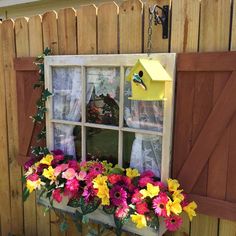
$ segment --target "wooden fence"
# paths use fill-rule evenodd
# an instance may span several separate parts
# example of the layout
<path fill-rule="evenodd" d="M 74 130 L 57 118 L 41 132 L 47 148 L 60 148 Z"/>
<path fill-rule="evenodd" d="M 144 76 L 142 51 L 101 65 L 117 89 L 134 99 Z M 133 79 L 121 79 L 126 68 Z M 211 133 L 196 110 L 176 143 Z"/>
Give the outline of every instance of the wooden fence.
<path fill-rule="evenodd" d="M 31 236 L 38 235 L 65 235 L 60 232 L 55 221 L 56 217 L 53 212 L 44 215 L 44 209 L 35 204 L 35 196 L 32 195 L 26 203 L 22 204 L 22 186 L 21 181 L 22 169 L 18 164 L 16 159 L 18 151 L 16 80 L 13 64 L 13 58 L 39 55 L 46 46 L 52 48 L 54 54 L 81 54 L 130 53 L 145 52 L 147 49 L 148 9 L 150 5 L 157 3 L 161 5 L 170 4 L 170 0 L 148 0 L 145 5 L 138 0 L 129 0 L 124 2 L 119 6 L 112 2 L 95 7 L 94 5 L 81 7 L 76 10 L 71 8 L 48 12 L 42 15 L 33 16 L 28 19 L 24 18 L 3 21 L 0 25 L 0 145 L 1 154 L 0 161 L 1 176 L 0 181 L 0 232 L 1 236 L 12 235 L 27 235 Z M 171 10 L 170 39 L 163 40 L 160 26 L 153 28 L 152 43 L 153 47 L 152 52 L 171 52 L 226 51 L 236 49 L 236 2 L 226 0 L 173 0 Z M 199 214 L 192 223 L 185 219 L 182 229 L 178 233 L 168 235 L 182 236 L 186 235 L 197 236 L 235 236 L 236 230 L 236 222 L 229 221 Z M 72 224 L 66 235 L 80 235 Z M 82 235 L 86 235 L 87 228 L 84 228 Z"/>

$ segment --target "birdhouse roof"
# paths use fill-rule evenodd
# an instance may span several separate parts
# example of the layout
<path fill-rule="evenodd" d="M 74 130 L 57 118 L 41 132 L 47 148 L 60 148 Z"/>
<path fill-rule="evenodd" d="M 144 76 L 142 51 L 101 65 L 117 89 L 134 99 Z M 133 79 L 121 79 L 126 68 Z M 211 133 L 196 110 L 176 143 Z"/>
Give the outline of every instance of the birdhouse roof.
<path fill-rule="evenodd" d="M 139 59 L 134 66 L 127 77 L 127 80 L 130 81 L 135 73 L 137 73 L 137 71 L 136 71 L 138 66 L 141 65 L 144 71 L 144 72 L 148 74 L 151 80 L 156 81 L 171 81 L 171 79 L 169 75 L 159 61 L 155 60 L 147 59 Z"/>

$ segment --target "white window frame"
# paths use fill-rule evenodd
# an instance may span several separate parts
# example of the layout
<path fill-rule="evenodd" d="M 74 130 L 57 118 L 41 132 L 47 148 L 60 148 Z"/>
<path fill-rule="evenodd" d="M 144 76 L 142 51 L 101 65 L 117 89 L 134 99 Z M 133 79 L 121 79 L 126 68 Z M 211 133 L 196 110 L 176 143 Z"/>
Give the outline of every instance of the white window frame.
<path fill-rule="evenodd" d="M 52 67 L 73 67 L 77 66 L 81 68 L 82 84 L 82 107 L 81 122 L 66 121 L 53 119 L 52 114 L 52 98 L 50 97 L 46 103 L 46 107 L 48 110 L 46 117 L 47 139 L 47 145 L 50 151 L 54 148 L 53 137 L 53 124 L 64 124 L 81 126 L 82 138 L 82 160 L 85 160 L 86 156 L 86 128 L 89 127 L 95 128 L 115 130 L 119 132 L 118 145 L 118 164 L 122 166 L 123 156 L 123 132 L 128 132 L 148 134 L 155 134 L 162 137 L 161 180 L 166 180 L 170 175 L 170 165 L 172 149 L 172 130 L 173 122 L 174 100 L 175 69 L 176 54 L 174 53 L 154 53 L 149 55 L 145 54 L 132 54 L 100 55 L 95 55 L 49 56 L 45 57 L 45 87 L 52 91 Z M 125 68 L 134 66 L 137 60 L 142 58 L 151 58 L 159 61 L 163 66 L 172 79 L 172 81 L 166 82 L 165 90 L 165 94 L 163 118 L 163 132 L 161 132 L 139 129 L 128 128 L 123 126 L 124 116 L 123 112 L 124 110 L 124 96 Z M 90 123 L 86 123 L 86 67 L 120 67 L 120 83 L 119 116 L 119 126 L 114 126 Z"/>

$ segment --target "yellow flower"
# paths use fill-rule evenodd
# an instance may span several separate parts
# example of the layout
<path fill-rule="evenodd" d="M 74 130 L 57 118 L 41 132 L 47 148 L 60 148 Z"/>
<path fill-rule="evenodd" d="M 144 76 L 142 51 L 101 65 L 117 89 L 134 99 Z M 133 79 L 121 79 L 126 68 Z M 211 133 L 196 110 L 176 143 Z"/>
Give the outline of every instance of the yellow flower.
<path fill-rule="evenodd" d="M 107 185 L 102 185 L 104 186 L 99 186 L 97 195 L 102 201 L 101 205 L 110 205 L 109 194 L 109 187 L 108 189 Z"/>
<path fill-rule="evenodd" d="M 169 179 L 167 180 L 168 186 L 168 188 L 170 192 L 174 192 L 175 191 L 179 188 L 180 184 L 179 184 L 178 180 L 173 179 Z"/>
<path fill-rule="evenodd" d="M 180 202 L 182 202 L 178 199 L 176 199 L 172 202 L 173 201 L 169 200 L 166 206 L 167 214 L 169 217 L 170 213 L 171 212 L 172 212 L 177 215 L 178 215 L 182 212 L 182 208 Z"/>
<path fill-rule="evenodd" d="M 140 176 L 140 174 L 137 169 L 135 169 L 127 168 L 126 170 L 126 174 L 130 179 L 131 177 L 131 179 L 135 177 Z"/>
<path fill-rule="evenodd" d="M 35 181 L 27 180 L 26 184 L 26 188 L 28 189 L 30 193 L 34 191 L 32 190 L 39 189 L 40 189 L 41 185 L 41 180 L 39 179 Z"/>
<path fill-rule="evenodd" d="M 141 198 L 145 198 L 148 197 L 152 198 L 156 196 L 157 196 L 160 191 L 160 190 L 159 186 L 155 186 L 150 183 L 148 183 L 147 186 L 147 190 L 145 189 L 140 190 L 140 193 L 144 196 Z"/>
<path fill-rule="evenodd" d="M 135 223 L 137 228 L 142 228 L 147 226 L 147 224 L 146 219 L 144 215 L 136 214 L 132 214 L 131 216 L 131 220 Z"/>
<path fill-rule="evenodd" d="M 188 205 L 183 208 L 183 209 L 188 215 L 191 222 L 194 215 L 195 217 L 196 215 L 195 209 L 197 208 L 197 204 L 193 201 L 192 202 L 188 204 Z"/>
<path fill-rule="evenodd" d="M 100 174 L 92 181 L 93 183 L 93 187 L 98 189 L 100 186 L 107 186 L 107 176 L 103 176 Z"/>
<path fill-rule="evenodd" d="M 53 159 L 53 155 L 48 154 L 48 155 L 45 156 L 47 157 L 43 157 L 40 161 L 40 164 L 45 164 L 49 166 L 50 166 Z"/>
<path fill-rule="evenodd" d="M 184 190 L 176 190 L 172 195 L 173 199 L 175 200 L 176 199 L 180 199 L 178 200 L 182 201 L 184 200 L 184 196 L 181 192 Z"/>
<path fill-rule="evenodd" d="M 53 180 L 53 181 L 57 179 L 56 178 L 54 175 L 54 170 L 50 165 L 48 169 L 44 169 L 44 170 L 42 175 L 48 179 Z"/>

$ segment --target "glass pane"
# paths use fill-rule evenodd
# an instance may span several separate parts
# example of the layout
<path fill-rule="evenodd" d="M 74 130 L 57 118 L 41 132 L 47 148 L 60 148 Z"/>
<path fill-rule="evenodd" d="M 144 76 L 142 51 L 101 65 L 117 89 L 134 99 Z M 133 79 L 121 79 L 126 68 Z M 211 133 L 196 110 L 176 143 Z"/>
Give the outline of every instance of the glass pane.
<path fill-rule="evenodd" d="M 87 135 L 86 139 L 87 143 L 87 160 L 95 160 L 97 159 L 102 160 L 106 160 L 114 164 L 118 164 L 118 131 L 102 129 L 92 128 L 87 128 L 86 131 L 86 135 Z"/>
<path fill-rule="evenodd" d="M 81 117 L 82 86 L 81 69 L 80 67 L 53 67 L 52 70 L 52 76 L 53 100 L 53 118 L 56 119 L 74 121 L 80 121 Z"/>
<path fill-rule="evenodd" d="M 161 174 L 161 168 L 162 146 L 162 139 L 160 136 L 143 134 L 137 133 L 124 132 L 123 144 L 124 148 L 123 153 L 123 163 L 124 167 L 130 167 L 138 169 L 141 172 L 148 170 L 152 170 L 158 178 Z"/>
<path fill-rule="evenodd" d="M 120 68 L 113 68 L 109 67 L 107 68 L 91 67 L 86 69 L 87 77 L 87 118 L 87 122 L 110 125 L 119 125 L 119 94 L 120 72 Z"/>
<path fill-rule="evenodd" d="M 81 160 L 81 127 L 79 126 L 68 125 L 60 124 L 54 124 L 54 148 L 55 150 L 59 149 L 63 151 L 65 154 L 70 155 L 71 155 L 78 160 Z"/>
<path fill-rule="evenodd" d="M 124 126 L 132 128 L 149 130 L 161 132 L 163 131 L 163 108 L 164 104 L 163 101 L 148 101 L 130 100 L 129 97 L 131 97 L 131 86 L 130 82 L 125 81 L 124 104 Z M 125 72 L 125 76 L 129 74 L 130 68 L 126 68 Z"/>

